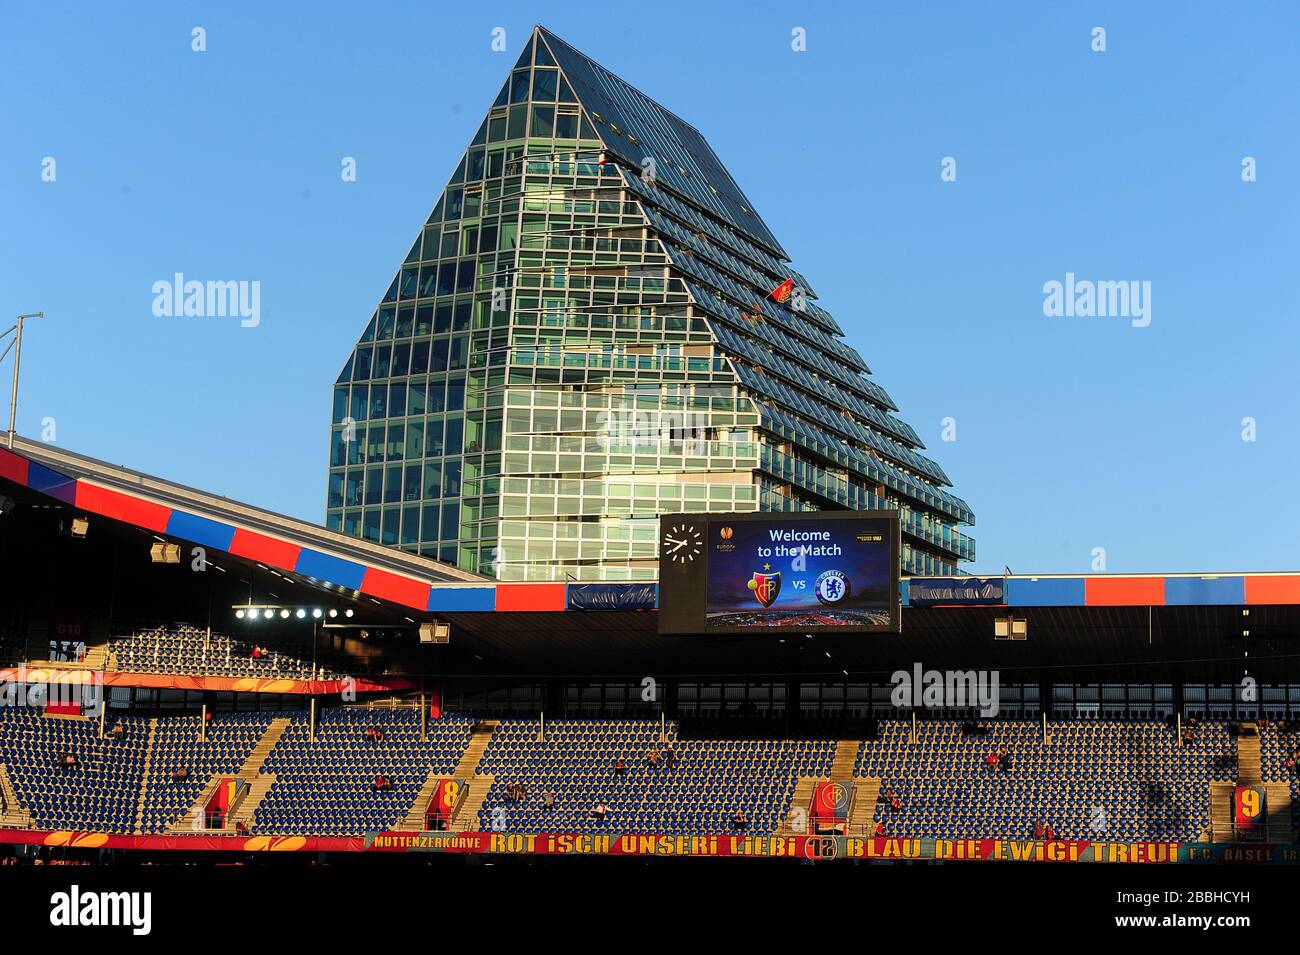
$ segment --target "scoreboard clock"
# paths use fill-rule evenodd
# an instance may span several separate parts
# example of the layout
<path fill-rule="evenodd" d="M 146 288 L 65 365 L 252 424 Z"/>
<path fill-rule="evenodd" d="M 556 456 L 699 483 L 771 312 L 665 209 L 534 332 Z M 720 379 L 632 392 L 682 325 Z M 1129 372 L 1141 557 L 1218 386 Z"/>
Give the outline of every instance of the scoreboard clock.
<path fill-rule="evenodd" d="M 704 533 L 702 526 L 690 522 L 670 523 L 665 522 L 662 532 L 660 544 L 660 557 L 661 565 L 665 562 L 687 565 L 691 564 L 703 557 Z"/>

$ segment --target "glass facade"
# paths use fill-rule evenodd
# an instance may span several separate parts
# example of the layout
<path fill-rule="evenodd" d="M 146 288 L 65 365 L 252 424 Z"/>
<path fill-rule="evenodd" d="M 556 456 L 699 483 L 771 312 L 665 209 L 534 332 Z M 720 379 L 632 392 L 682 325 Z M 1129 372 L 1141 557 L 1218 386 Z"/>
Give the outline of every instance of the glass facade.
<path fill-rule="evenodd" d="M 974 556 L 974 542 L 957 529 L 975 520 L 966 504 L 948 491 L 949 481 L 853 348 L 697 131 L 542 28 L 536 28 L 338 377 L 333 396 L 327 526 L 506 580 L 654 580 L 657 576 L 657 515 L 664 512 L 892 508 L 902 514 L 904 573 L 946 575 Z"/>

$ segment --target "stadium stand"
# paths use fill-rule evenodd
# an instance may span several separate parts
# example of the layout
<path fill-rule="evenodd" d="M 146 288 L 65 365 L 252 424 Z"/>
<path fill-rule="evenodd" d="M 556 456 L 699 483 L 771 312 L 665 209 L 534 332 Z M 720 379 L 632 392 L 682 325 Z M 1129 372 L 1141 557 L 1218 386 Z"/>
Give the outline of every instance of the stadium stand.
<path fill-rule="evenodd" d="M 857 783 L 850 831 L 864 831 L 881 822 L 887 835 L 920 838 L 1033 838 L 1037 825 L 1050 825 L 1057 838 L 1190 841 L 1208 838 L 1213 799 L 1230 799 L 1232 786 L 1249 782 L 1243 762 L 1257 741 L 1261 781 L 1292 829 L 1300 779 L 1286 763 L 1300 748 L 1300 733 L 1268 722 L 1238 739 L 1229 723 L 1201 722 L 1185 740 L 1167 723 L 1088 720 L 1049 722 L 1046 743 L 1041 722 L 933 720 L 911 721 L 883 721 L 873 740 L 683 739 L 676 723 L 633 719 L 549 720 L 516 720 L 477 723 L 459 714 L 431 720 L 421 741 L 421 714 L 414 708 L 343 708 L 320 712 L 314 741 L 306 710 L 215 714 L 203 733 L 199 715 L 107 717 L 107 728 L 121 722 L 121 736 L 100 738 L 97 720 L 51 716 L 23 707 L 0 708 L 0 789 L 7 803 L 1 824 L 128 834 L 184 832 L 219 780 L 234 777 L 252 785 L 225 827 L 265 835 L 357 835 L 374 831 L 423 828 L 425 805 L 438 779 L 470 779 L 470 793 L 453 828 L 517 832 L 644 832 L 686 834 L 728 832 L 739 810 L 753 835 L 787 831 L 792 810 L 805 809 L 818 779 Z M 1011 768 L 990 767 L 985 757 L 1005 746 Z M 654 764 L 647 757 L 652 750 L 673 755 Z M 899 797 L 897 808 L 876 797 L 887 792 Z M 57 765 L 65 754 L 76 757 L 76 766 Z M 187 769 L 187 779 L 173 779 L 176 768 Z M 380 775 L 391 785 L 374 789 Z"/>
<path fill-rule="evenodd" d="M 88 831 L 127 833 L 133 831 L 149 737 L 149 720 L 131 716 L 122 716 L 123 734 L 120 738 L 99 739 L 97 722 L 85 719 L 50 717 L 28 707 L 0 707 L 0 763 L 4 764 L 19 803 L 30 814 L 33 826 L 54 829 L 78 828 Z M 69 754 L 76 759 L 75 766 L 59 766 L 56 761 Z"/>
<path fill-rule="evenodd" d="M 201 741 L 202 722 L 194 716 L 156 720 L 136 829 L 141 832 L 163 832 L 179 823 L 184 827 L 186 815 L 215 778 L 235 775 L 266 732 L 272 720 L 272 713 L 239 713 L 216 716 L 206 726 L 206 741 Z M 183 780 L 172 779 L 176 769 L 185 769 L 188 777 Z"/>
<path fill-rule="evenodd" d="M 834 741 L 720 740 L 685 740 L 678 738 L 676 723 L 668 722 L 662 743 L 658 722 L 625 720 L 560 720 L 546 723 L 546 739 L 539 739 L 540 721 L 503 721 L 495 732 L 477 772 L 494 779 L 478 818 L 482 828 L 517 831 L 633 831 L 671 834 L 728 831 L 737 810 L 746 814 L 749 833 L 772 833 L 788 811 L 798 777 L 827 775 L 834 755 Z M 651 766 L 646 757 L 651 748 L 671 747 L 674 759 Z M 520 784 L 525 787 L 525 799 L 517 802 L 507 799 L 507 787 Z M 593 808 L 603 804 L 609 808 L 604 818 L 593 817 Z M 553 793 L 555 808 L 546 808 L 542 802 L 546 793 Z M 627 765 L 623 775 L 614 770 L 619 758 Z"/>
<path fill-rule="evenodd" d="M 881 791 L 893 791 L 902 805 L 897 809 L 880 802 L 873 817 L 891 835 L 931 838 L 1031 838 L 1038 824 L 1050 826 L 1059 839 L 1090 839 L 1102 832 L 1115 839 L 1195 840 L 1210 823 L 1210 781 L 1235 778 L 1235 743 L 1224 723 L 1200 723 L 1191 742 L 1182 745 L 1170 725 L 1149 722 L 1081 721 L 1049 723 L 1047 744 L 1038 722 L 1002 721 L 982 724 L 988 733 L 967 734 L 960 720 L 918 722 L 914 744 L 909 721 L 885 721 L 878 739 L 863 741 L 853 775 L 879 779 Z M 986 765 L 985 756 L 1005 745 L 1010 758 L 1009 770 Z"/>
<path fill-rule="evenodd" d="M 304 679 L 339 679 L 344 675 L 320 666 L 314 673 L 312 663 L 271 648 L 266 656 L 254 657 L 254 643 L 236 640 L 225 634 L 212 633 L 210 637 L 205 629 L 183 624 L 172 627 L 160 627 L 138 630 L 132 634 L 114 637 L 109 646 L 108 667 L 121 672 L 176 674 L 198 674 L 241 678 L 250 677 Z"/>
<path fill-rule="evenodd" d="M 455 769 L 469 742 L 472 722 L 468 718 L 452 715 L 428 722 L 428 740 L 420 740 L 421 720 L 419 711 L 410 708 L 394 710 L 366 709 L 325 710 L 319 719 L 316 740 L 311 742 L 307 717 L 295 717 L 259 771 L 275 779 L 253 814 L 250 831 L 267 834 L 348 835 L 392 828 L 406 815 L 430 775 L 447 776 Z M 374 791 L 371 784 L 381 774 L 391 782 L 390 790 Z M 382 739 L 372 740 L 365 733 L 371 727 L 382 733 Z"/>

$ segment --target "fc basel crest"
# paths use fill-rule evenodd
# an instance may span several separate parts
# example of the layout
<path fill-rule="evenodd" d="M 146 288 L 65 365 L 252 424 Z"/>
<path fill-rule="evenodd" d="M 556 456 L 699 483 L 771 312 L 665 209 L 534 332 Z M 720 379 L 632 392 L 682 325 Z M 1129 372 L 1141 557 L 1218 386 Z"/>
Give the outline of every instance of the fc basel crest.
<path fill-rule="evenodd" d="M 754 572 L 749 586 L 754 592 L 756 598 L 764 608 L 770 607 L 774 602 L 779 594 L 781 586 L 781 573 Z"/>
<path fill-rule="evenodd" d="M 837 819 L 847 818 L 847 812 L 849 807 L 852 790 L 843 784 L 832 782 L 819 786 L 815 794 L 816 806 L 819 816 Z"/>

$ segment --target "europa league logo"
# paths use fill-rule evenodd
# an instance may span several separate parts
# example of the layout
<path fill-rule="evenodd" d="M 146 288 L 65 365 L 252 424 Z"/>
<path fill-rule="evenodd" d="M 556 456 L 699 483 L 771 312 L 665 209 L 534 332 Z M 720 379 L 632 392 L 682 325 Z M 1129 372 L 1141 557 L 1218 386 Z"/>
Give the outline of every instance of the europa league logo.
<path fill-rule="evenodd" d="M 731 540 L 734 534 L 733 528 L 729 526 L 724 526 L 720 528 L 719 533 L 722 540 Z"/>

